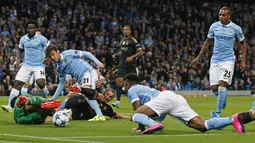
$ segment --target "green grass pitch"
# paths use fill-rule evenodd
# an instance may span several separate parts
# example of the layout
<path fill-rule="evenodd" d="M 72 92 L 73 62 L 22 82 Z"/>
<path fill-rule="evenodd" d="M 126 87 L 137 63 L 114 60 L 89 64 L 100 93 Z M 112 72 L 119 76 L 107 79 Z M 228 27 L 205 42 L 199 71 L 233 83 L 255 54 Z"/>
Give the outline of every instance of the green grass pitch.
<path fill-rule="evenodd" d="M 216 130 L 210 131 L 206 133 L 201 133 L 195 130 L 189 128 L 168 116 L 164 122 L 165 127 L 163 132 L 158 132 L 152 135 L 141 135 L 130 130 L 138 125 L 128 120 L 118 120 L 110 119 L 105 122 L 70 121 L 68 125 L 64 128 L 56 128 L 52 123 L 48 123 L 41 125 L 21 125 L 15 124 L 13 117 L 13 113 L 6 113 L 0 109 L 0 143 L 49 143 L 65 143 L 69 142 L 76 143 L 74 142 L 87 143 L 167 143 L 165 142 L 174 143 L 254 143 L 255 129 L 255 123 L 246 124 L 246 134 L 240 135 L 235 132 L 232 126 L 227 127 L 220 131 Z M 204 119 L 208 119 L 210 110 L 215 110 L 216 104 L 216 97 L 186 97 L 191 107 Z M 230 116 L 238 112 L 248 111 L 251 107 L 254 97 L 228 97 L 227 107 L 223 112 L 222 116 Z M 126 97 L 123 97 L 121 103 L 121 108 L 115 110 L 116 112 L 128 115 L 133 113 L 131 105 Z M 7 104 L 7 97 L 0 97 L 0 104 Z"/>

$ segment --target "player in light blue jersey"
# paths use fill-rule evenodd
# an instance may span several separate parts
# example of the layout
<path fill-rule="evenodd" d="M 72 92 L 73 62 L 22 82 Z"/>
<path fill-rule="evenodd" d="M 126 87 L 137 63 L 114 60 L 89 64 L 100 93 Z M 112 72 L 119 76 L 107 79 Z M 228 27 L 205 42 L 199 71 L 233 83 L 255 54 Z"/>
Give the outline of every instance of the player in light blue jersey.
<path fill-rule="evenodd" d="M 27 26 L 28 33 L 21 38 L 19 42 L 20 54 L 24 53 L 24 61 L 15 78 L 15 82 L 10 94 L 7 106 L 3 105 L 2 104 L 2 109 L 7 112 L 11 112 L 12 108 L 10 104 L 12 99 L 17 96 L 19 95 L 20 90 L 25 83 L 28 82 L 32 75 L 34 74 L 35 78 L 36 84 L 40 89 L 44 89 L 45 85 L 45 67 L 43 63 L 43 62 L 45 58 L 45 50 L 47 46 L 48 46 L 50 42 L 42 35 L 38 34 L 36 34 L 37 24 L 36 22 L 31 20 L 32 21 L 28 21 Z M 18 61 L 15 63 L 19 65 L 21 59 L 21 55 L 19 55 L 18 56 Z"/>
<path fill-rule="evenodd" d="M 96 87 L 96 83 L 95 83 L 98 78 L 97 72 L 93 68 L 89 63 L 84 60 L 83 61 L 83 57 L 86 57 L 96 63 L 99 68 L 103 68 L 104 66 L 96 57 L 89 52 L 76 50 L 67 50 L 61 53 L 59 52 L 58 48 L 54 45 L 49 45 L 46 51 L 47 58 L 51 58 L 50 59 L 57 64 L 57 70 L 59 74 L 59 83 L 57 88 L 56 91 L 51 99 L 51 100 L 55 100 L 59 96 L 63 89 L 65 85 L 65 76 L 68 74 L 76 78 L 78 86 L 95 89 Z M 104 121 L 106 120 L 101 111 L 96 100 L 88 100 L 89 105 L 94 109 L 97 114 L 97 116 L 88 121 Z"/>
<path fill-rule="evenodd" d="M 132 121 L 133 121 L 142 125 L 149 126 L 149 128 L 143 131 L 142 134 L 150 134 L 163 129 L 164 125 L 161 123 L 157 123 L 153 118 L 167 114 L 182 122 L 189 127 L 193 128 L 199 131 L 204 132 L 212 129 L 216 129 L 231 125 L 240 133 L 244 133 L 244 129 L 241 118 L 237 113 L 231 117 L 219 118 L 212 118 L 209 120 L 202 120 L 196 112 L 191 109 L 185 98 L 171 91 L 166 90 L 161 92 L 157 90 L 143 85 L 139 85 L 141 78 L 136 75 L 131 73 L 124 77 L 124 86 L 126 91 L 127 89 L 127 94 L 133 106 L 135 113 L 132 117 Z"/>
<path fill-rule="evenodd" d="M 229 8 L 225 6 L 220 9 L 219 13 L 219 17 L 220 21 L 213 23 L 210 28 L 207 37 L 206 41 L 205 41 L 199 54 L 191 63 L 191 65 L 196 64 L 201 58 L 206 51 L 213 40 L 214 40 L 214 44 L 209 73 L 210 77 L 210 84 L 212 92 L 217 96 L 217 107 L 216 112 L 211 111 L 211 117 L 220 117 L 222 110 L 226 108 L 227 90 L 227 85 L 231 85 L 232 79 L 234 72 L 235 59 L 234 50 L 234 46 L 235 42 L 239 42 L 241 46 L 242 52 L 242 60 L 240 66 L 242 73 L 246 68 L 246 44 L 244 35 L 241 28 L 230 20 L 231 16 L 231 12 Z"/>

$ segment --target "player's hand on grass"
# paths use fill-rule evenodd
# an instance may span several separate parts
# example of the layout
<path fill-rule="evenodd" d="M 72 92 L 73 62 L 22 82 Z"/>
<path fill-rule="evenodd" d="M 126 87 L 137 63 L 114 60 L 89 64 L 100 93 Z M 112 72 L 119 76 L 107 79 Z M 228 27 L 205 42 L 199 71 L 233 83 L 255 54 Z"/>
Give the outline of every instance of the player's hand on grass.
<path fill-rule="evenodd" d="M 132 132 L 138 133 L 141 133 L 142 132 L 140 128 L 138 127 L 134 128 L 133 127 Z"/>

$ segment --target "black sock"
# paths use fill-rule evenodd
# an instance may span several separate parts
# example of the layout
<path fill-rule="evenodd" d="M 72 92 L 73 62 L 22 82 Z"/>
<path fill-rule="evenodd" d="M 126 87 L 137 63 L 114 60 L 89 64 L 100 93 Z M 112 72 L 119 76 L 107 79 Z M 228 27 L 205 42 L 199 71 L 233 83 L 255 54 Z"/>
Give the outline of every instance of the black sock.
<path fill-rule="evenodd" d="M 122 87 L 118 86 L 116 88 L 117 101 L 120 101 L 121 96 L 122 92 Z"/>
<path fill-rule="evenodd" d="M 255 119 L 252 119 L 249 112 L 243 112 L 238 114 L 240 115 L 238 116 L 241 116 L 241 119 L 243 123 L 244 124 L 248 123 L 254 120 Z"/>
<path fill-rule="evenodd" d="M 98 93 L 96 90 L 88 88 L 82 88 L 81 86 L 81 93 L 85 95 L 88 99 L 93 100 L 95 100 Z"/>

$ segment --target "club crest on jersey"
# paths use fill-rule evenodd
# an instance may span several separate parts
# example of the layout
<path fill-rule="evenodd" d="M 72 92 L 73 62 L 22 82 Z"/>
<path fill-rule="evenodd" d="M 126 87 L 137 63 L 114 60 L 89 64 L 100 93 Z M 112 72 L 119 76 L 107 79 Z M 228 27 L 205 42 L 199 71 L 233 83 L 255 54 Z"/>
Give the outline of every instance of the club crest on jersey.
<path fill-rule="evenodd" d="M 228 34 L 229 33 L 230 33 L 234 32 L 230 29 L 227 29 Z"/>
<path fill-rule="evenodd" d="M 34 43 L 37 44 L 40 42 L 37 40 L 35 40 Z"/>
<path fill-rule="evenodd" d="M 63 61 L 66 62 L 69 60 L 66 58 L 64 58 Z"/>

